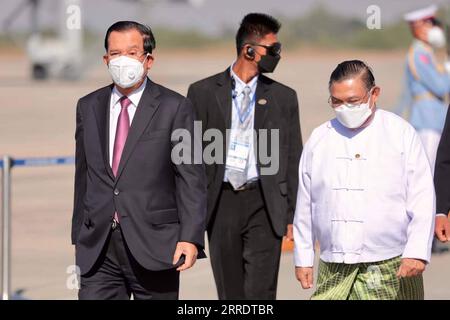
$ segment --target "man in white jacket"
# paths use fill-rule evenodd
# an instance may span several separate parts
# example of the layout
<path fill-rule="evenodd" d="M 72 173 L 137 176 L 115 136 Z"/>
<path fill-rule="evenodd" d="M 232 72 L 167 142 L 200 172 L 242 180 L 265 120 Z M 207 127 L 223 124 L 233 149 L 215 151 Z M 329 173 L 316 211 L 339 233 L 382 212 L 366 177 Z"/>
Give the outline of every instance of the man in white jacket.
<path fill-rule="evenodd" d="M 430 259 L 434 225 L 435 198 L 432 174 L 423 146 L 414 128 L 401 118 L 389 112 L 377 109 L 376 104 L 380 92 L 370 68 L 363 61 L 353 60 L 340 63 L 331 75 L 329 84 L 330 96 L 329 103 L 336 113 L 336 118 L 328 121 L 314 130 L 303 151 L 299 168 L 299 184 L 294 226 L 296 276 L 303 288 L 312 288 L 316 239 L 320 247 L 319 273 L 317 288 L 311 299 L 424 299 L 424 294 L 422 273 Z"/>

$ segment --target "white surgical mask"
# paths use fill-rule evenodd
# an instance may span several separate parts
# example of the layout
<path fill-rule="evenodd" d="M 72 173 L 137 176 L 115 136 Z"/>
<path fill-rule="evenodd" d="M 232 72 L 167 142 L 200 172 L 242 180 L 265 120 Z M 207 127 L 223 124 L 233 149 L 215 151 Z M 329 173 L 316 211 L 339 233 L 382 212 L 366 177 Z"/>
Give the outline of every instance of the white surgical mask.
<path fill-rule="evenodd" d="M 334 108 L 335 113 L 338 120 L 341 124 L 348 128 L 353 129 L 361 127 L 364 123 L 372 114 L 372 110 L 370 107 L 370 97 L 367 103 L 363 103 L 359 105 L 353 105 L 343 104 L 338 106 Z"/>
<path fill-rule="evenodd" d="M 129 88 L 133 86 L 139 82 L 143 78 L 144 72 L 144 64 L 148 55 L 147 54 L 143 62 L 137 60 L 126 56 L 122 56 L 113 59 L 109 62 L 108 69 L 114 83 L 122 88 Z"/>
<path fill-rule="evenodd" d="M 434 26 L 428 32 L 428 36 L 427 34 L 428 39 L 428 43 L 432 46 L 436 48 L 442 48 L 446 45 L 446 40 L 445 35 L 443 31 L 440 27 Z"/>

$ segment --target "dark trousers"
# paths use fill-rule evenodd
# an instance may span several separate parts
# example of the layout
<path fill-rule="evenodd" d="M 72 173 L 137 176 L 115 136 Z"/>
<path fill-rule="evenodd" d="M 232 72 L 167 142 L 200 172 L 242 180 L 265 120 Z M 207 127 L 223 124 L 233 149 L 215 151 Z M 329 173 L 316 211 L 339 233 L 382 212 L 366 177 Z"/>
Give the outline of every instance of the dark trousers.
<path fill-rule="evenodd" d="M 276 298 L 277 282 L 281 250 L 281 238 L 275 234 L 270 223 L 259 184 L 253 189 L 241 191 L 233 191 L 224 183 L 213 223 L 208 230 L 210 257 L 214 276 L 217 288 L 219 299 L 236 299 L 240 300 L 247 299 L 259 300 Z"/>
<path fill-rule="evenodd" d="M 124 240 L 120 227 L 115 228 L 117 229 L 112 230 L 106 243 L 102 254 L 93 269 L 87 274 L 81 277 L 79 295 L 79 300 L 125 300 L 130 299 L 132 293 L 134 300 L 148 300 L 152 299 L 159 300 L 161 299 L 174 300 L 178 299 L 179 285 L 179 273 L 176 269 L 172 269 L 161 271 L 150 271 L 142 267 L 132 256 Z"/>

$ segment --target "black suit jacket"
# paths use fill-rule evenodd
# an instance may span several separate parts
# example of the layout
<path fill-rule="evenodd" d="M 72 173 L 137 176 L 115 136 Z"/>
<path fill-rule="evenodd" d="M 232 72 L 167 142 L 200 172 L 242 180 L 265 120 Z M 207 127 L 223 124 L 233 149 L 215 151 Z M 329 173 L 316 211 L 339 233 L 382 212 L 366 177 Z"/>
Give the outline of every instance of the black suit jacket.
<path fill-rule="evenodd" d="M 281 236 L 285 235 L 287 223 L 292 223 L 295 209 L 298 184 L 298 169 L 302 146 L 297 96 L 294 90 L 275 81 L 261 74 L 258 79 L 256 94 L 254 129 L 279 129 L 279 171 L 273 175 L 259 175 L 267 208 L 272 225 L 277 235 Z M 231 129 L 232 101 L 232 87 L 229 67 L 226 71 L 196 82 L 189 87 L 188 97 L 192 102 L 197 113 L 197 117 L 202 121 L 202 128 L 203 132 L 211 128 L 218 129 L 225 135 L 226 129 Z M 214 213 L 222 186 L 225 171 L 226 147 L 224 138 L 224 158 L 222 164 L 206 165 L 206 169 L 208 184 L 208 209 L 207 224 L 210 225 L 214 219 Z M 259 170 L 264 166 L 257 155 L 257 165 Z M 206 142 L 204 147 L 210 143 Z"/>
<path fill-rule="evenodd" d="M 186 164 L 174 165 L 171 159 L 172 148 L 179 141 L 171 141 L 171 135 L 174 129 L 183 128 L 193 133 L 194 119 L 195 114 L 190 101 L 182 96 L 147 79 L 147 83 L 133 119 L 119 165 L 116 179 L 109 164 L 109 128 L 110 98 L 113 85 L 102 88 L 80 99 L 77 106 L 76 127 L 76 158 L 74 204 L 72 224 L 72 243 L 76 245 L 76 262 L 83 275 L 90 270 L 99 256 L 110 231 L 112 218 L 116 209 L 120 216 L 120 224 L 127 244 L 134 258 L 144 267 L 150 270 L 161 270 L 173 268 L 172 259 L 178 241 L 187 241 L 195 244 L 200 248 L 199 257 L 203 257 L 204 235 L 206 212 L 206 180 L 203 164 Z M 200 139 L 196 139 L 196 143 L 201 144 Z"/>
<path fill-rule="evenodd" d="M 435 187 L 436 193 L 436 213 L 442 213 L 448 215 L 450 210 L 450 106 L 449 106 L 443 131 L 439 145 L 437 153 L 434 176 Z"/>

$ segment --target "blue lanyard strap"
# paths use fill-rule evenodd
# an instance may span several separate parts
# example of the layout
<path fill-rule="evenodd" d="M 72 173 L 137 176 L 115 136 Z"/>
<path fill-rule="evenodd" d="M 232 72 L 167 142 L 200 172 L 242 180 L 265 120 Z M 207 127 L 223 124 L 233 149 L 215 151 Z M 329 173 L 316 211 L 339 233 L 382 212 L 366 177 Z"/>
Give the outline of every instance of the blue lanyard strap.
<path fill-rule="evenodd" d="M 237 111 L 238 117 L 240 121 L 240 123 L 243 123 L 245 121 L 252 111 L 253 107 L 254 109 L 256 95 L 254 94 L 250 102 L 250 106 L 244 114 L 241 114 L 241 110 L 240 112 L 242 106 L 239 104 L 236 98 L 238 97 L 237 93 L 233 90 L 232 94 L 232 98 L 234 102 L 235 107 Z"/>

